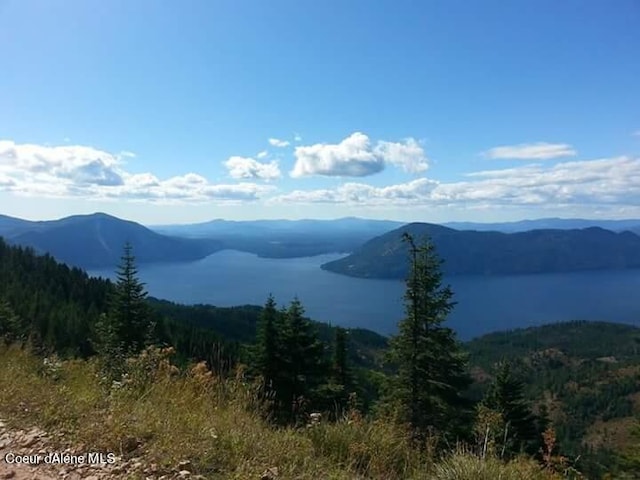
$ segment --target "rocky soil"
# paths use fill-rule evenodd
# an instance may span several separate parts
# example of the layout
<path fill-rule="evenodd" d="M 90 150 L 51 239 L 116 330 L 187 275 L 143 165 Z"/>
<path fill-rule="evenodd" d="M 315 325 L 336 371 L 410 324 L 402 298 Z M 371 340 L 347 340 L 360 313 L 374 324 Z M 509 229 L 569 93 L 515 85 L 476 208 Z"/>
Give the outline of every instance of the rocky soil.
<path fill-rule="evenodd" d="M 144 463 L 141 458 L 124 459 L 117 456 L 107 457 L 106 452 L 102 460 L 89 457 L 88 452 L 66 445 L 62 434 L 54 438 L 36 427 L 26 430 L 13 429 L 0 419 L 0 480 L 116 480 L 138 478 L 145 480 L 204 479 L 201 475 L 194 475 L 189 471 L 190 463 L 185 460 L 170 471 L 160 471 L 157 465 Z M 84 463 L 80 463 L 79 459 L 84 459 Z M 21 461 L 17 462 L 19 456 Z"/>

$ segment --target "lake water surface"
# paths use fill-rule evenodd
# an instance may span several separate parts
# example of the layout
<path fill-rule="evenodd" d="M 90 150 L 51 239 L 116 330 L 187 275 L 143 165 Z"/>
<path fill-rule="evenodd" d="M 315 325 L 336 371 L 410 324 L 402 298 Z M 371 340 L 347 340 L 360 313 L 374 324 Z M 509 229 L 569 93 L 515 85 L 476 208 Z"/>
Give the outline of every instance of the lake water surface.
<path fill-rule="evenodd" d="M 243 252 L 225 250 L 195 262 L 139 265 L 139 276 L 152 296 L 186 304 L 205 303 L 222 306 L 264 303 L 269 293 L 273 293 L 279 304 L 287 303 L 297 294 L 312 319 L 349 327 L 363 327 L 385 334 L 394 333 L 403 312 L 404 283 L 400 281 L 351 278 L 321 270 L 319 265 L 344 256 L 336 254 L 290 259 L 267 259 Z M 494 331 L 576 319 L 613 321 L 640 325 L 640 270 L 507 276 L 454 276 L 444 280 L 451 285 L 458 303 L 448 323 L 463 340 Z M 112 271 L 94 270 L 89 274 L 113 278 Z"/>

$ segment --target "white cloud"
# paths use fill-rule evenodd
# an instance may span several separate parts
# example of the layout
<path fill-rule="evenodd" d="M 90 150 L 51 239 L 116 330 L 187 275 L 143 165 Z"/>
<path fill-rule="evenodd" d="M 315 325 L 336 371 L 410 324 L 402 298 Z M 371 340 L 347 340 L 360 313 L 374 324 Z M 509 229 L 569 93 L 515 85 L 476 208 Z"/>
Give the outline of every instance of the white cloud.
<path fill-rule="evenodd" d="M 538 143 L 501 146 L 495 147 L 483 153 L 484 156 L 493 159 L 509 159 L 532 160 L 544 160 L 577 155 L 576 151 L 570 144 L 554 144 L 543 142 Z"/>
<path fill-rule="evenodd" d="M 442 183 L 426 178 L 420 178 L 411 182 L 383 187 L 377 187 L 360 183 L 346 183 L 334 189 L 298 190 L 274 197 L 272 201 L 283 203 L 332 203 L 365 206 L 371 205 L 396 206 L 455 206 L 467 208 L 496 208 L 534 205 L 538 207 L 557 206 L 609 207 L 614 205 L 619 207 L 640 205 L 640 158 L 616 157 L 586 161 L 576 161 L 560 163 L 553 166 L 531 165 L 515 168 L 476 172 L 468 175 L 469 181 Z"/>
<path fill-rule="evenodd" d="M 255 156 L 259 159 L 262 159 L 267 157 L 268 155 L 268 151 L 266 150 L 264 150 L 260 152 Z"/>
<path fill-rule="evenodd" d="M 431 192 L 439 184 L 431 179 L 421 178 L 410 182 L 382 187 L 375 187 L 367 184 L 351 182 L 343 184 L 335 189 L 303 190 L 297 190 L 275 197 L 269 201 L 275 203 L 342 203 L 364 205 L 410 204 L 414 205 L 426 202 L 430 199 Z"/>
<path fill-rule="evenodd" d="M 417 141 L 412 138 L 408 138 L 402 143 L 398 143 L 383 141 L 379 141 L 374 151 L 378 156 L 384 159 L 386 163 L 392 164 L 401 167 L 406 171 L 410 173 L 420 173 L 425 171 L 429 168 L 428 160 L 423 149 Z"/>
<path fill-rule="evenodd" d="M 129 173 L 123 167 L 123 156 L 130 156 L 125 152 L 115 155 L 95 148 L 83 146 L 47 146 L 28 144 L 17 144 L 11 141 L 0 141 L 0 189 L 22 195 L 66 198 L 71 197 L 95 200 L 113 199 L 118 200 L 135 200 L 165 203 L 195 203 L 215 200 L 221 203 L 256 200 L 275 190 L 275 187 L 248 183 L 221 185 L 211 183 L 201 175 L 190 173 L 162 180 L 150 173 Z"/>
<path fill-rule="evenodd" d="M 423 149 L 415 139 L 409 138 L 401 142 L 378 141 L 373 147 L 368 136 L 360 132 L 355 132 L 337 144 L 318 144 L 307 146 L 300 146 L 295 148 L 296 162 L 293 169 L 290 173 L 292 177 L 317 176 L 362 177 L 374 174 L 383 170 L 387 164 L 400 167 L 406 171 L 412 173 L 425 172 L 428 168 L 428 160 Z"/>
<path fill-rule="evenodd" d="M 384 160 L 372 151 L 368 137 L 364 133 L 356 132 L 351 135 L 338 144 L 317 144 L 309 146 L 299 146 L 295 148 L 296 162 L 293 169 L 290 173 L 292 177 L 299 177 L 315 175 L 330 176 L 361 177 L 379 172 L 384 169 Z"/>
<path fill-rule="evenodd" d="M 286 147 L 290 145 L 290 142 L 285 140 L 281 140 L 276 138 L 269 138 L 268 140 L 269 144 L 273 146 L 283 148 L 281 147 Z"/>
<path fill-rule="evenodd" d="M 297 142 L 301 142 L 302 140 L 302 139 L 301 135 L 296 133 L 295 135 L 294 133 L 294 141 Z"/>
<path fill-rule="evenodd" d="M 277 161 L 272 161 L 268 163 L 261 163 L 254 159 L 237 156 L 232 156 L 224 164 L 229 171 L 230 176 L 235 179 L 254 179 L 273 180 L 281 177 L 281 173 Z"/>

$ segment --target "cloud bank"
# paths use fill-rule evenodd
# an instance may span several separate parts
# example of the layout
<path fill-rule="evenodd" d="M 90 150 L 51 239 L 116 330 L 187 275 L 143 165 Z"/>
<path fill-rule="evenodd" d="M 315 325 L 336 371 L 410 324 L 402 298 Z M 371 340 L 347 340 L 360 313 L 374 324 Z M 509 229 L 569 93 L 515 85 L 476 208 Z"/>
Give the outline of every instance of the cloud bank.
<path fill-rule="evenodd" d="M 17 144 L 11 141 L 0 141 L 0 188 L 20 195 L 69 198 L 136 200 L 164 203 L 192 203 L 212 201 L 235 202 L 256 200 L 273 191 L 274 187 L 245 182 L 236 184 L 213 184 L 198 174 L 190 173 L 161 180 L 151 173 L 130 173 L 125 168 L 124 157 L 131 157 L 127 153 L 113 154 L 92 147 L 67 145 L 54 147 L 30 144 Z M 267 166 L 267 175 L 273 175 L 273 169 Z"/>
<path fill-rule="evenodd" d="M 467 175 L 468 181 L 442 183 L 432 179 L 420 178 L 409 182 L 383 187 L 375 187 L 361 183 L 346 183 L 334 189 L 298 190 L 273 197 L 270 201 L 278 203 L 340 203 L 365 206 L 387 205 L 487 207 L 561 205 L 640 205 L 640 159 L 623 156 L 596 160 L 565 162 L 552 166 L 532 165 L 508 169 L 481 171 Z"/>

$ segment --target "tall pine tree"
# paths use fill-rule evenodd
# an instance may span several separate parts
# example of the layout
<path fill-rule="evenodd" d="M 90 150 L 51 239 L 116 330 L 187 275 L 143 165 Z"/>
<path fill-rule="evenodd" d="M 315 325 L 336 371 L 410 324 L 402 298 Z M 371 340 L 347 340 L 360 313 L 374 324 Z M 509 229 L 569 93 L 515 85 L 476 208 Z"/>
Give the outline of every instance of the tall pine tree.
<path fill-rule="evenodd" d="M 412 426 L 416 439 L 424 439 L 428 434 L 455 435 L 460 433 L 461 422 L 467 413 L 468 403 L 462 395 L 471 382 L 467 370 L 466 358 L 451 329 L 444 327 L 443 323 L 455 304 L 452 300 L 453 294 L 449 286 L 442 286 L 441 262 L 437 256 L 433 245 L 428 240 L 418 247 L 410 234 L 404 233 L 403 240 L 409 245 L 410 273 L 406 281 L 405 308 L 405 319 L 399 323 L 399 333 L 391 339 L 389 359 L 397 368 L 397 374 L 392 381 L 391 400 L 399 407 L 402 418 Z"/>
<path fill-rule="evenodd" d="M 324 346 L 310 320 L 304 317 L 304 308 L 297 297 L 290 304 L 285 314 L 283 329 L 283 357 L 282 369 L 284 376 L 281 382 L 279 396 L 282 400 L 285 407 L 289 405 L 290 420 L 294 420 L 304 414 L 306 405 L 313 402 L 317 389 L 326 378 L 327 366 L 324 360 Z"/>
<path fill-rule="evenodd" d="M 117 279 L 114 290 L 109 303 L 109 312 L 101 317 L 96 328 L 98 339 L 98 350 L 108 355 L 130 355 L 138 352 L 148 345 L 153 342 L 154 328 L 150 309 L 146 301 L 147 294 L 144 285 L 139 279 L 131 244 L 126 242 L 120 266 L 117 271 Z"/>
<path fill-rule="evenodd" d="M 282 355 L 280 341 L 280 317 L 274 297 L 270 294 L 262 310 L 257 328 L 257 343 L 255 353 L 255 367 L 258 375 L 262 376 L 267 392 L 275 391 L 281 371 Z"/>
<path fill-rule="evenodd" d="M 352 378 L 348 361 L 348 334 L 347 330 L 341 327 L 335 327 L 335 333 L 333 359 L 332 366 L 333 381 L 338 385 L 340 385 L 347 391 L 352 385 Z"/>

